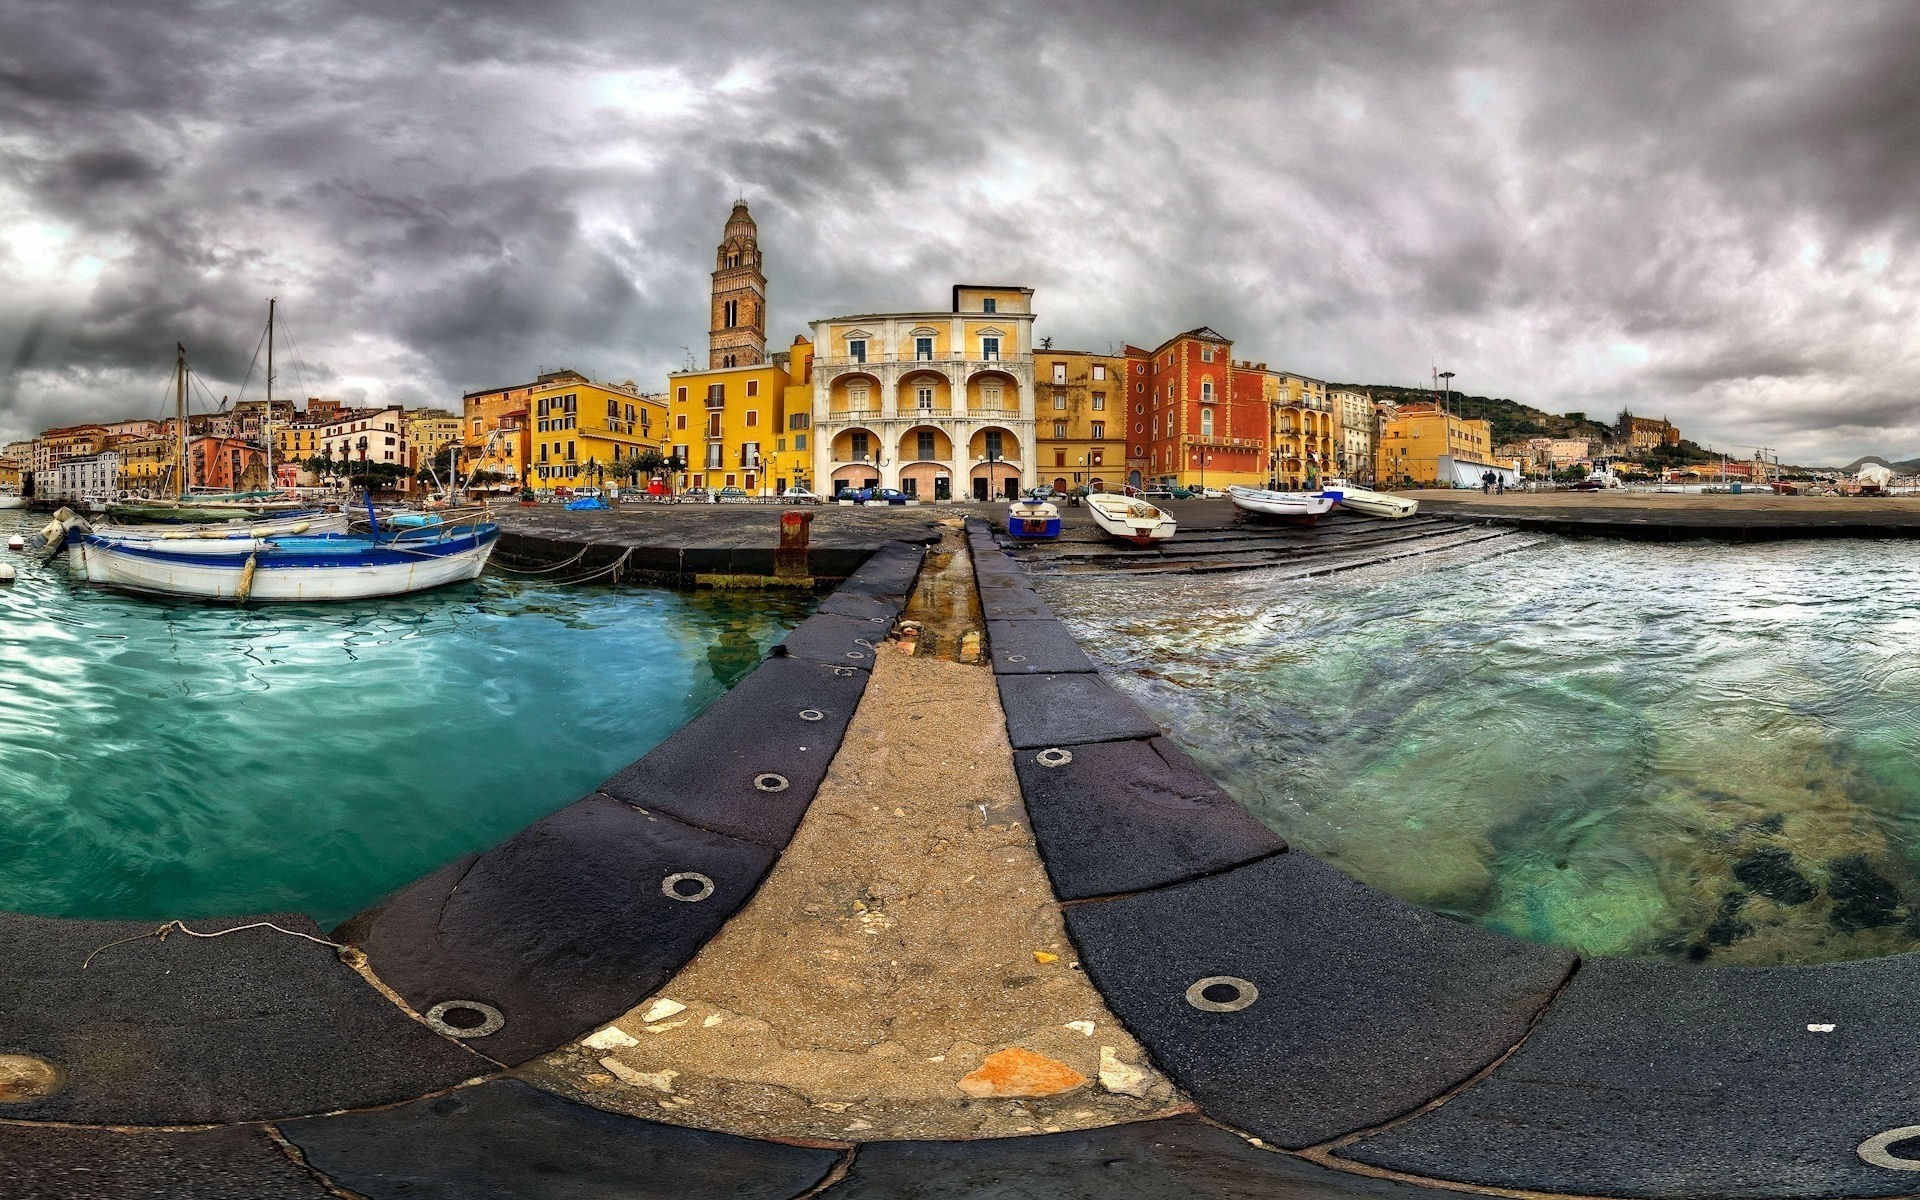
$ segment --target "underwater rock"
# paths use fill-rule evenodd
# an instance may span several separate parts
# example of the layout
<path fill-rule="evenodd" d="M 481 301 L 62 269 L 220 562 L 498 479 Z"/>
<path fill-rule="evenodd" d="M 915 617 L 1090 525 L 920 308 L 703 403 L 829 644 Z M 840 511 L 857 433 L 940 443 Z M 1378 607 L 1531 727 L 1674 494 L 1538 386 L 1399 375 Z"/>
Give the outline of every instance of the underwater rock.
<path fill-rule="evenodd" d="M 1705 930 L 1705 941 L 1708 946 L 1723 947 L 1755 932 L 1752 924 L 1740 918 L 1739 914 L 1747 899 L 1746 893 L 1739 891 L 1730 891 L 1722 899 L 1714 920 Z"/>
<path fill-rule="evenodd" d="M 1768 845 L 1754 851 L 1734 863 L 1733 874 L 1738 881 L 1762 895 L 1783 904 L 1796 905 L 1811 901 L 1818 894 L 1816 889 L 1795 866 L 1791 854 L 1783 848 Z"/>
<path fill-rule="evenodd" d="M 1877 872 L 1863 855 L 1851 855 L 1828 863 L 1828 892 L 1834 902 L 1830 917 L 1833 926 L 1850 933 L 1890 925 L 1900 921 L 1899 911 L 1904 899 L 1895 884 Z"/>

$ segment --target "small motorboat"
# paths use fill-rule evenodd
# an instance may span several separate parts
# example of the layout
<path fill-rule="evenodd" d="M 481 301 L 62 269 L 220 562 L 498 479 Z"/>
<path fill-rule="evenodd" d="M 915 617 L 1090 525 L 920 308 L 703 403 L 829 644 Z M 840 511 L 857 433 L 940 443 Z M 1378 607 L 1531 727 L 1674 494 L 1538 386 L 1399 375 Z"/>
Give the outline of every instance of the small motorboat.
<path fill-rule="evenodd" d="M 1103 492 L 1094 492 L 1087 495 L 1085 503 L 1093 520 L 1105 533 L 1139 545 L 1172 538 L 1176 530 L 1176 521 L 1170 514 L 1143 499 Z"/>
<path fill-rule="evenodd" d="M 1344 492 L 1339 507 L 1370 516 L 1394 519 L 1412 516 L 1418 511 L 1418 504 L 1416 500 L 1349 486 Z"/>
<path fill-rule="evenodd" d="M 1252 516 L 1310 526 L 1335 505 L 1335 500 L 1321 493 L 1299 492 L 1285 492 L 1234 485 L 1227 488 L 1229 497 L 1238 509 Z"/>
<path fill-rule="evenodd" d="M 0 490 L 0 510 L 24 509 L 28 504 L 28 500 L 23 494 L 9 490 Z"/>
<path fill-rule="evenodd" d="M 1007 517 L 1007 529 L 1011 537 L 1024 540 L 1051 540 L 1059 537 L 1063 528 L 1058 508 L 1048 500 L 1035 497 L 1027 497 L 1010 503 Z"/>
<path fill-rule="evenodd" d="M 1342 503 L 1346 493 L 1352 490 L 1352 485 L 1342 478 L 1334 477 L 1323 480 L 1318 494 L 1329 497 L 1337 504 Z"/>

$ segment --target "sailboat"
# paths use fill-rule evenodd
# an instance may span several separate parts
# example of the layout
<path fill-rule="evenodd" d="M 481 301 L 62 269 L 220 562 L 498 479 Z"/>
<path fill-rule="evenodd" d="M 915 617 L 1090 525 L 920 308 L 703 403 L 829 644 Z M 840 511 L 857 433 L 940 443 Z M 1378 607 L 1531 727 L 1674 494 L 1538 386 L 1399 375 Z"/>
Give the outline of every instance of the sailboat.
<path fill-rule="evenodd" d="M 300 500 L 283 497 L 277 490 L 196 495 L 192 493 L 186 396 L 189 371 L 184 346 L 178 344 L 175 373 L 177 434 L 176 461 L 171 467 L 177 495 L 170 499 L 119 500 L 105 505 L 106 518 L 121 524 L 233 522 L 273 517 L 320 516 L 319 510 Z M 277 299 L 270 299 L 266 334 L 267 352 L 266 413 L 263 425 L 268 480 L 272 480 L 272 401 L 274 326 Z"/>

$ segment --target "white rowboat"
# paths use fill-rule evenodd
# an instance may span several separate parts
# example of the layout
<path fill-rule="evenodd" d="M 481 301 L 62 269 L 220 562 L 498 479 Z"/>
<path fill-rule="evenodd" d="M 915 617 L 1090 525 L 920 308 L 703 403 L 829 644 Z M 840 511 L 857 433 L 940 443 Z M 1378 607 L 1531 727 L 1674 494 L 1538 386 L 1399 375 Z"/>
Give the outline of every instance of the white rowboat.
<path fill-rule="evenodd" d="M 1373 491 L 1348 487 L 1340 500 L 1340 506 L 1371 516 L 1387 518 L 1402 518 L 1414 515 L 1418 509 L 1418 500 L 1411 499 Z"/>
<path fill-rule="evenodd" d="M 1105 533 L 1140 545 L 1171 538 L 1176 530 L 1176 521 L 1172 516 L 1149 502 L 1134 497 L 1094 491 L 1085 497 L 1085 503 L 1093 520 Z"/>
<path fill-rule="evenodd" d="M 1234 485 L 1227 489 L 1229 497 L 1238 509 L 1252 515 L 1294 523 L 1311 525 L 1331 509 L 1336 502 L 1334 498 L 1316 493 L 1275 491 Z"/>

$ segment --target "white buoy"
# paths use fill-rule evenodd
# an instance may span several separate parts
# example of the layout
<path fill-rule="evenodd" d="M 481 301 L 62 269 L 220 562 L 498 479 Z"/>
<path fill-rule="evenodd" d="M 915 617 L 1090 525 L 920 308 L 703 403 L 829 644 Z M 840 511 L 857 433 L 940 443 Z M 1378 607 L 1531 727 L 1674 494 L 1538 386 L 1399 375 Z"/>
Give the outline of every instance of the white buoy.
<path fill-rule="evenodd" d="M 10 584 L 13 583 L 16 577 L 16 570 L 12 564 L 6 563 L 0 563 L 0 585 Z"/>
<path fill-rule="evenodd" d="M 8 538 L 7 545 L 7 549 L 14 551 L 19 551 L 25 549 L 25 542 L 24 537 L 18 534 L 14 534 Z"/>

